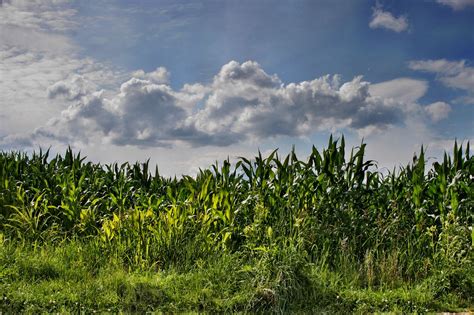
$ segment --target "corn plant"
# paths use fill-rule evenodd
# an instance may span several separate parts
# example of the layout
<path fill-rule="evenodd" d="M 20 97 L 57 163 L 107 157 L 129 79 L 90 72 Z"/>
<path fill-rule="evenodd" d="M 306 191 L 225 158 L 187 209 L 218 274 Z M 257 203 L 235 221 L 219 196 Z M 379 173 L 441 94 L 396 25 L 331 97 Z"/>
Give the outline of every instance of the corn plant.
<path fill-rule="evenodd" d="M 79 239 L 93 243 L 105 253 L 116 257 L 131 266 L 166 268 L 171 265 L 193 266 L 194 262 L 223 252 L 240 253 L 249 257 L 284 252 L 289 248 L 297 251 L 309 262 L 320 261 L 323 255 L 329 268 L 338 269 L 344 264 L 358 267 L 362 284 L 369 286 L 406 279 L 421 279 L 437 266 L 466 263 L 472 260 L 474 205 L 473 190 L 474 160 L 469 151 L 469 143 L 464 147 L 455 142 L 452 154 L 446 153 L 443 159 L 428 167 L 423 146 L 410 164 L 387 174 L 378 173 L 376 161 L 365 160 L 365 143 L 346 153 L 344 138 L 335 140 L 331 136 L 325 149 L 313 147 L 308 158 L 299 160 L 294 150 L 281 158 L 277 150 L 265 157 L 260 153 L 253 159 L 242 157 L 234 164 L 227 160 L 200 171 L 195 177 L 167 178 L 161 176 L 156 167 L 152 175 L 149 163 L 96 165 L 68 149 L 64 155 L 51 156 L 48 150 L 29 155 L 19 152 L 0 152 L 0 227 L 4 239 L 40 243 Z"/>

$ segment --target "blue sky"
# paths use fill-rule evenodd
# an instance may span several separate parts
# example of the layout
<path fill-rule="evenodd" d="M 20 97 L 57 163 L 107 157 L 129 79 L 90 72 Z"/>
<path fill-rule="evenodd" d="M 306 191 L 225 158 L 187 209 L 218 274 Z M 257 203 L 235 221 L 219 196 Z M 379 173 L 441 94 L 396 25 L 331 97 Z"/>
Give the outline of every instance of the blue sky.
<path fill-rule="evenodd" d="M 406 66 L 407 60 L 447 58 L 456 60 L 472 58 L 474 37 L 473 9 L 456 11 L 431 1 L 387 1 L 384 10 L 390 10 L 395 16 L 406 15 L 409 21 L 409 30 L 401 34 L 385 29 L 370 29 L 368 23 L 375 3 L 370 1 L 331 0 L 327 1 L 299 1 L 290 2 L 280 1 L 183 1 L 179 2 L 135 1 L 112 2 L 109 8 L 101 2 L 95 3 L 83 2 L 78 13 L 90 16 L 107 16 L 111 18 L 107 23 L 97 22 L 91 26 L 77 30 L 75 37 L 82 45 L 86 54 L 122 65 L 130 69 L 154 70 L 158 64 L 167 67 L 173 74 L 173 84 L 180 85 L 184 83 L 209 79 L 224 64 L 231 60 L 257 60 L 268 73 L 277 73 L 284 81 L 291 82 L 306 80 L 329 73 L 338 73 L 346 77 L 352 77 L 362 73 L 370 81 L 376 82 L 414 74 Z M 103 39 L 98 43 L 94 41 L 96 37 Z"/>
<path fill-rule="evenodd" d="M 434 158 L 451 146 L 453 139 L 472 140 L 474 132 L 474 0 L 394 1 L 303 0 L 291 1 L 156 1 L 152 0 L 130 1 L 4 0 L 0 10 L 0 52 L 4 60 L 0 65 L 0 91 L 4 96 L 0 103 L 0 146 L 4 149 L 32 150 L 40 146 L 60 150 L 68 145 L 85 152 L 91 159 L 105 161 L 144 160 L 151 156 L 169 174 L 187 173 L 227 156 L 253 155 L 257 149 L 270 150 L 277 147 L 287 151 L 294 143 L 303 155 L 313 144 L 322 145 L 330 133 L 345 134 L 351 144 L 357 145 L 363 137 L 371 149 L 369 153 L 383 166 L 406 163 L 421 144 L 428 145 Z"/>

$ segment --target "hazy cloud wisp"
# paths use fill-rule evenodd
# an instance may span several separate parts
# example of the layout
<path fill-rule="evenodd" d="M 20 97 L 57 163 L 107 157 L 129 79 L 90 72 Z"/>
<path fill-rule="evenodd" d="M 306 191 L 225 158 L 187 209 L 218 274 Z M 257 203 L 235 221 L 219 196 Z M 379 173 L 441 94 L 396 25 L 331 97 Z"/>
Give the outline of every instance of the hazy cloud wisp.
<path fill-rule="evenodd" d="M 412 70 L 421 71 L 435 74 L 437 79 L 444 85 L 448 87 L 462 90 L 466 92 L 466 96 L 458 98 L 456 101 L 460 103 L 474 103 L 474 68 L 467 65 L 465 60 L 456 61 L 452 61 L 444 59 L 438 59 L 436 60 L 422 60 L 410 61 L 408 65 Z"/>
<path fill-rule="evenodd" d="M 408 30 L 409 25 L 407 17 L 402 15 L 403 16 L 396 17 L 389 12 L 384 10 L 379 6 L 375 6 L 373 10 L 372 18 L 368 26 L 373 29 L 378 28 L 383 28 L 391 30 L 398 33 Z"/>
<path fill-rule="evenodd" d="M 456 10 L 461 10 L 469 6 L 474 6 L 474 0 L 437 0 L 438 3 L 449 6 L 453 9 Z"/>

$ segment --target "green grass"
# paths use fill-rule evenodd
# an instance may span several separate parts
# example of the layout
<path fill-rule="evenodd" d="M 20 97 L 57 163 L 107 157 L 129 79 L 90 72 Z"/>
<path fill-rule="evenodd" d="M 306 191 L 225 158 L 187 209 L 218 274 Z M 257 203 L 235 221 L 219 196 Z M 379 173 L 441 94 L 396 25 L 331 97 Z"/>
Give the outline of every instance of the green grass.
<path fill-rule="evenodd" d="M 234 167 L 227 161 L 200 172 L 196 177 L 164 178 L 155 170 L 152 176 L 147 163 L 102 165 L 88 162 L 68 150 L 63 156 L 49 157 L 49 153 L 38 152 L 30 156 L 16 152 L 0 152 L 0 312 L 9 313 L 148 312 L 325 312 L 332 313 L 473 311 L 474 307 L 473 221 L 474 215 L 474 158 L 469 155 L 469 144 L 464 148 L 455 143 L 451 155 L 445 154 L 444 159 L 427 168 L 423 148 L 410 165 L 385 175 L 376 171 L 374 162 L 364 160 L 365 144 L 353 149 L 346 159 L 344 139 L 337 141 L 331 138 L 326 149 L 319 151 L 315 147 L 307 160 L 299 160 L 293 152 L 281 159 L 275 150 L 269 157 L 241 158 Z"/>
<path fill-rule="evenodd" d="M 0 250 L 0 268 L 1 272 L 0 293 L 0 310 L 7 313 L 24 312 L 28 313 L 51 312 L 71 313 L 84 312 L 132 312 L 140 313 L 152 311 L 173 312 L 193 311 L 206 312 L 250 312 L 283 310 L 289 312 L 356 312 L 361 313 L 386 311 L 409 312 L 459 311 L 472 309 L 472 295 L 474 284 L 472 270 L 453 269 L 448 273 L 436 273 L 419 283 L 410 284 L 406 283 L 396 287 L 363 288 L 357 285 L 357 275 L 332 271 L 320 264 L 305 264 L 296 260 L 274 262 L 274 257 L 263 256 L 250 261 L 238 254 L 222 255 L 206 262 L 202 262 L 186 272 L 171 269 L 166 271 L 148 270 L 128 270 L 116 261 L 100 260 L 100 253 L 92 253 L 89 247 L 78 243 L 69 243 L 59 247 L 46 245 L 38 249 L 3 246 Z"/>

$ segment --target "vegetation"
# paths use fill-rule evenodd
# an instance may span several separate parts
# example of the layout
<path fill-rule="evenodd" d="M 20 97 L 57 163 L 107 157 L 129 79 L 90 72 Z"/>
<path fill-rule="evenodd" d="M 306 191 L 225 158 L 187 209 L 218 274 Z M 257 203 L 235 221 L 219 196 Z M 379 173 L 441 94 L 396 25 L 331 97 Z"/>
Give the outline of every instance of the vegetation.
<path fill-rule="evenodd" d="M 388 311 L 413 312 L 474 310 L 474 222 L 474 159 L 466 148 L 455 143 L 453 153 L 427 168 L 423 147 L 410 165 L 384 175 L 377 171 L 374 161 L 364 161 L 365 144 L 352 150 L 346 161 L 344 138 L 335 141 L 330 137 L 327 149 L 320 151 L 314 148 L 306 161 L 299 160 L 293 152 L 281 159 L 276 151 L 264 158 L 260 153 L 253 161 L 242 157 L 234 166 L 228 160 L 199 172 L 196 177 L 164 178 L 155 170 L 153 176 L 148 163 L 102 165 L 89 162 L 69 150 L 62 156 L 49 157 L 49 151 L 29 155 L 17 152 L 0 152 L 0 312 L 10 313 L 119 311 L 130 312 L 159 311 L 304 311 L 359 312 Z"/>

